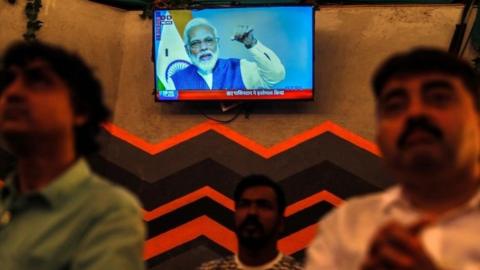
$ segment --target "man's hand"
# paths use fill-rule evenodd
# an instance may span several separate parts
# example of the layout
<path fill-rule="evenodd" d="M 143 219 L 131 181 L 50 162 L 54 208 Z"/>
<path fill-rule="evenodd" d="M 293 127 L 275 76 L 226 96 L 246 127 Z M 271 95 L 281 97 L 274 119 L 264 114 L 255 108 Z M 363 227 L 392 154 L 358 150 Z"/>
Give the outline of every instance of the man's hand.
<path fill-rule="evenodd" d="M 399 269 L 406 270 L 439 270 L 437 268 L 425 251 L 420 240 L 419 233 L 429 222 L 425 220 L 408 227 L 392 222 L 382 227 L 374 237 L 366 259 L 362 265 L 361 270 L 395 270 Z"/>
<path fill-rule="evenodd" d="M 230 39 L 238 41 L 244 44 L 247 49 L 249 49 L 256 45 L 257 41 L 254 36 L 253 34 L 253 30 L 254 30 L 251 26 L 247 25 L 240 25 L 236 27 L 233 37 Z"/>

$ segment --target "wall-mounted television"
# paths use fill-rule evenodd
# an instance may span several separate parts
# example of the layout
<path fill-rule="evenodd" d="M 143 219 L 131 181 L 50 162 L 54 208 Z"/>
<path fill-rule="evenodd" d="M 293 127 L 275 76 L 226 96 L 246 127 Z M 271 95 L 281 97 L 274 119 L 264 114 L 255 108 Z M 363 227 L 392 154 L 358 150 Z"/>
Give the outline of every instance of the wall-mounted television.
<path fill-rule="evenodd" d="M 251 6 L 249 7 L 231 7 L 178 10 L 156 9 L 154 13 L 153 26 L 153 38 L 155 77 L 155 101 L 244 100 L 308 100 L 313 98 L 314 50 L 314 10 L 312 6 Z"/>

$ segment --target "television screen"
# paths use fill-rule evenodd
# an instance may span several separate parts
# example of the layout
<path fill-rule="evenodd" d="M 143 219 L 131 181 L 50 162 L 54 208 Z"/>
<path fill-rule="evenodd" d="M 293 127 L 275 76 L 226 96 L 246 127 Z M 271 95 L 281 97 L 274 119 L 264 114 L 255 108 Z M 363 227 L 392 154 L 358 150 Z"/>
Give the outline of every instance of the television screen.
<path fill-rule="evenodd" d="M 312 6 L 264 6 L 262 7 L 244 7 L 210 8 L 194 10 L 172 10 L 158 9 L 154 11 L 153 30 L 156 100 L 161 101 L 188 100 L 274 100 L 313 99 L 313 76 L 314 14 Z"/>

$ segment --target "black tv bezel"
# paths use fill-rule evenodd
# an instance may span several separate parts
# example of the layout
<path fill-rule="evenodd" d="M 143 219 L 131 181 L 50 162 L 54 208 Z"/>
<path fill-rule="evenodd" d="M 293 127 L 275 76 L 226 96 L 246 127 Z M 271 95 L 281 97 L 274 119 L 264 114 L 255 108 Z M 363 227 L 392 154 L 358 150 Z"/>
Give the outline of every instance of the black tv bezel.
<path fill-rule="evenodd" d="M 152 53 L 151 55 L 154 68 L 153 85 L 154 85 L 153 89 L 154 101 L 160 103 L 174 103 L 178 102 L 185 103 L 212 102 L 247 102 L 251 103 L 262 102 L 281 102 L 304 101 L 314 101 L 316 89 L 315 88 L 316 83 L 315 76 L 316 65 L 315 48 L 316 41 L 315 34 L 315 16 L 316 6 L 311 4 L 244 4 L 240 5 L 194 5 L 186 7 L 176 8 L 164 8 L 154 7 L 152 21 Z M 166 100 L 158 99 L 157 96 L 158 91 L 156 81 L 156 75 L 157 69 L 155 60 L 155 12 L 158 10 L 190 10 L 217 9 L 240 8 L 251 8 L 253 7 L 310 7 L 312 14 L 312 90 L 312 94 L 310 98 L 288 99 L 234 99 L 208 99 L 186 100 L 179 99 L 171 100 Z"/>

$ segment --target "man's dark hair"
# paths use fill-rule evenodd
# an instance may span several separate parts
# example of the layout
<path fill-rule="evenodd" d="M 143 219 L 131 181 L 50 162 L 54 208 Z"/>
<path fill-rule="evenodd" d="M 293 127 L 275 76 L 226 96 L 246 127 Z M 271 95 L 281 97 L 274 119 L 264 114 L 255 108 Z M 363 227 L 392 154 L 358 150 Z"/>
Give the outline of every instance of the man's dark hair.
<path fill-rule="evenodd" d="M 283 216 L 286 207 L 286 203 L 285 194 L 281 186 L 270 178 L 264 175 L 256 174 L 252 174 L 241 179 L 241 181 L 237 185 L 234 191 L 234 200 L 236 205 L 240 201 L 243 194 L 247 189 L 254 187 L 261 186 L 265 186 L 269 187 L 273 190 L 276 195 L 277 206 L 278 208 L 278 212 Z"/>
<path fill-rule="evenodd" d="M 69 52 L 60 47 L 36 41 L 34 42 L 21 42 L 15 43 L 6 49 L 4 56 L 0 60 L 0 73 L 6 72 L 11 67 L 16 66 L 20 68 L 26 68 L 32 61 L 39 60 L 46 62 L 49 66 L 66 84 L 69 88 L 72 102 L 75 114 L 84 114 L 87 118 L 86 123 L 81 126 L 75 128 L 75 148 L 78 155 L 86 155 L 95 152 L 99 146 L 96 140 L 96 136 L 100 130 L 100 124 L 109 118 L 110 112 L 104 103 L 102 93 L 102 88 L 101 84 L 94 74 L 89 66 L 84 62 L 80 56 Z"/>
<path fill-rule="evenodd" d="M 478 74 L 474 70 L 468 63 L 454 55 L 439 49 L 429 48 L 418 48 L 402 54 L 397 54 L 386 60 L 377 70 L 372 81 L 375 96 L 379 97 L 386 83 L 392 78 L 397 77 L 429 73 L 434 72 L 459 77 L 470 92 L 475 100 L 475 105 L 478 111 L 480 107 L 480 94 Z"/>

